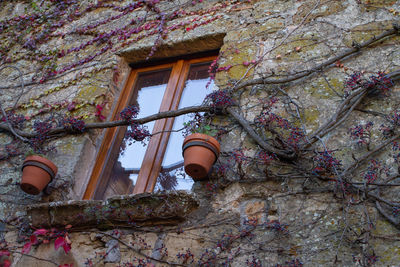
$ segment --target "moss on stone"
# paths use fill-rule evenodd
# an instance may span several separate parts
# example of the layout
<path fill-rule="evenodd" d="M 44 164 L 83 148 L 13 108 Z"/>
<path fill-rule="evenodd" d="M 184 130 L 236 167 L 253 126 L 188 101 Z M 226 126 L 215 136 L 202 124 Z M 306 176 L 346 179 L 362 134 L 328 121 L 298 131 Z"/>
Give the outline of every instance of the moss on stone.
<path fill-rule="evenodd" d="M 318 121 L 320 113 L 317 106 L 313 105 L 312 106 L 308 106 L 305 110 L 304 108 L 304 122 L 308 127 L 310 129 L 315 130 L 317 129 L 319 124 Z"/>
<path fill-rule="evenodd" d="M 272 18 L 268 20 L 260 26 L 257 27 L 257 35 L 264 34 L 262 35 L 274 33 L 284 28 L 285 26 L 285 22 L 283 19 L 279 18 Z"/>
<path fill-rule="evenodd" d="M 84 86 L 80 91 L 77 98 L 80 99 L 89 100 L 96 96 L 99 92 L 99 91 L 98 87 L 94 86 Z"/>
<path fill-rule="evenodd" d="M 250 66 L 246 66 L 242 63 L 249 62 L 255 58 L 255 53 L 254 46 L 252 46 L 250 41 L 245 41 L 235 44 L 230 44 L 224 45 L 221 49 L 222 53 L 225 50 L 228 55 L 226 61 L 224 65 L 230 65 L 233 67 L 229 71 L 225 72 L 219 72 L 217 76 L 217 80 L 218 84 L 223 84 L 227 83 L 230 79 L 236 80 L 241 79 L 245 74 L 247 78 L 253 74 L 254 70 L 251 70 L 246 74 L 246 72 Z M 230 47 L 234 47 L 237 49 L 233 53 L 230 51 Z"/>
<path fill-rule="evenodd" d="M 304 23 L 307 23 L 313 20 L 318 17 L 326 16 L 337 13 L 345 9 L 345 4 L 344 6 L 343 1 L 339 1 L 323 0 L 321 1 L 316 9 L 312 11 L 316 4 L 317 4 L 317 0 L 312 0 L 314 1 L 308 1 L 300 6 L 298 10 L 294 16 L 293 17 L 293 22 L 296 24 L 300 24 L 308 14 L 308 17 L 306 18 Z M 311 10 L 312 12 L 310 13 Z"/>
<path fill-rule="evenodd" d="M 357 26 L 351 29 L 350 34 L 347 35 L 342 39 L 346 46 L 351 47 L 354 42 L 361 43 L 381 33 L 385 30 L 392 29 L 393 27 L 392 25 L 393 21 L 389 20 L 383 21 L 373 22 Z M 374 44 L 369 47 L 374 47 L 383 43 L 387 43 L 400 40 L 400 36 L 393 36 L 389 38 L 387 38 L 383 41 Z"/>
<path fill-rule="evenodd" d="M 393 246 L 389 247 L 385 246 L 385 247 L 381 253 L 379 255 L 379 262 L 383 264 L 389 264 L 395 262 L 399 262 L 400 260 L 400 245 L 396 246 Z"/>
<path fill-rule="evenodd" d="M 380 8 L 393 6 L 396 2 L 395 0 L 360 0 L 361 4 L 363 4 L 363 11 L 367 11 L 368 12 L 376 10 Z"/>
<path fill-rule="evenodd" d="M 306 85 L 303 89 L 312 96 L 316 98 L 323 99 L 331 99 L 331 98 L 336 96 L 335 92 L 331 89 L 331 87 L 337 91 L 341 91 L 342 86 L 339 80 L 340 79 L 334 79 L 336 78 L 330 80 L 329 83 L 322 77 L 321 77 L 317 79 L 314 79 L 311 83 Z"/>
<path fill-rule="evenodd" d="M 295 1 L 293 0 L 281 0 L 279 1 L 271 0 L 269 1 L 258 1 L 260 2 L 256 4 L 256 6 L 254 14 L 256 18 L 260 17 L 265 16 L 265 12 L 277 13 L 286 11 Z"/>
<path fill-rule="evenodd" d="M 306 56 L 306 55 L 311 53 L 315 53 L 315 51 L 319 51 L 319 45 L 316 40 L 314 36 L 311 40 L 311 38 L 305 38 L 301 36 L 296 36 L 290 40 L 280 46 L 276 49 L 275 50 L 273 55 L 275 58 L 278 54 L 279 55 L 281 56 L 283 60 L 287 61 L 288 60 L 299 60 Z M 298 51 L 295 51 L 297 47 Z"/>

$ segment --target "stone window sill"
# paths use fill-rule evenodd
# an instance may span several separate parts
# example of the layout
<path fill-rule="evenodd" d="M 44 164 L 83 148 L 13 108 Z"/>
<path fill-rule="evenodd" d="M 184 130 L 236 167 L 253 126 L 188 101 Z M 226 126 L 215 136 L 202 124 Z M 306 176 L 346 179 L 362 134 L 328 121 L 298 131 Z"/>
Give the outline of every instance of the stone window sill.
<path fill-rule="evenodd" d="M 135 195 L 125 195 L 110 198 L 104 201 L 94 200 L 89 200 L 53 202 L 29 206 L 27 212 L 30 217 L 32 226 L 36 228 L 43 228 L 58 227 L 63 228 L 67 225 L 71 225 L 72 227 L 85 229 L 90 228 L 106 229 L 113 228 L 132 228 L 139 226 L 174 225 L 184 221 L 186 216 L 198 207 L 198 203 L 192 194 L 181 191 L 167 193 L 147 193 Z"/>

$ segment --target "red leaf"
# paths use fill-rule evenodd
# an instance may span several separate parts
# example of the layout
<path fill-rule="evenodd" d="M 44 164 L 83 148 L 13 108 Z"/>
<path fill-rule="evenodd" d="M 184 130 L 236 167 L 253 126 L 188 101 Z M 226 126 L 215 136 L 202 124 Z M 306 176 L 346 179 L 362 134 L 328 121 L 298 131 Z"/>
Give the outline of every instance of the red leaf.
<path fill-rule="evenodd" d="M 62 236 L 59 237 L 56 239 L 54 245 L 55 243 L 55 250 L 57 250 L 62 246 L 64 246 L 65 242 L 65 241 L 64 237 L 60 237 Z"/>
<path fill-rule="evenodd" d="M 103 106 L 98 104 L 96 106 L 96 112 L 101 112 L 103 110 Z"/>
<path fill-rule="evenodd" d="M 25 244 L 22 250 L 23 255 L 24 254 L 28 254 L 30 252 L 32 244 L 33 243 L 29 242 Z"/>
<path fill-rule="evenodd" d="M 57 250 L 62 246 L 66 254 L 71 250 L 71 246 L 68 241 L 65 237 L 58 237 L 55 241 L 55 249 Z"/>
<path fill-rule="evenodd" d="M 38 236 L 39 235 L 46 235 L 48 231 L 47 229 L 40 229 L 36 230 L 33 234 Z"/>
<path fill-rule="evenodd" d="M 62 264 L 64 265 L 60 265 L 57 267 L 73 267 L 73 264 Z"/>
<path fill-rule="evenodd" d="M 102 121 L 105 119 L 105 115 L 104 117 L 101 113 L 103 109 L 104 106 L 102 105 L 97 104 L 96 106 L 96 110 L 95 115 L 97 117 Z"/>
<path fill-rule="evenodd" d="M 36 244 L 37 243 L 37 239 L 36 235 L 31 235 L 30 238 L 30 243 L 32 244 Z"/>
<path fill-rule="evenodd" d="M 3 267 L 7 267 L 11 266 L 11 262 L 7 259 L 6 258 L 3 262 Z"/>
<path fill-rule="evenodd" d="M 68 254 L 68 253 L 71 249 L 71 245 L 67 243 L 66 242 L 63 246 L 63 248 L 66 254 Z"/>

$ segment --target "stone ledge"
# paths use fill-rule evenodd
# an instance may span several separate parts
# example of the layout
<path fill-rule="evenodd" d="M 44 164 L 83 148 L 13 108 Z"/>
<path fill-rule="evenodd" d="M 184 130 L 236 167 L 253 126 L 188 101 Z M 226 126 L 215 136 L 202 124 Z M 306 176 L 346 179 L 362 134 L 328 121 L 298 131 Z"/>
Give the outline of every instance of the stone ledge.
<path fill-rule="evenodd" d="M 69 224 L 75 228 L 95 228 L 104 229 L 116 227 L 127 227 L 144 226 L 167 225 L 177 224 L 185 220 L 186 216 L 198 207 L 198 203 L 192 194 L 182 191 L 178 191 L 171 193 L 147 193 L 136 195 L 126 195 L 110 198 L 105 201 L 93 200 L 75 200 L 59 202 L 53 202 L 35 205 L 30 206 L 27 211 L 32 226 L 36 228 L 64 227 Z"/>
<path fill-rule="evenodd" d="M 211 32 L 206 32 L 199 36 L 186 35 L 179 39 L 175 39 L 164 42 L 157 47 L 157 49 L 151 59 L 154 60 L 164 59 L 197 53 L 207 51 L 219 49 L 223 44 L 223 40 L 226 34 L 226 31 L 215 29 Z M 116 55 L 122 56 L 128 63 L 135 63 L 146 62 L 146 57 L 150 54 L 153 44 L 154 43 L 145 44 L 135 43 L 135 46 L 121 51 Z"/>

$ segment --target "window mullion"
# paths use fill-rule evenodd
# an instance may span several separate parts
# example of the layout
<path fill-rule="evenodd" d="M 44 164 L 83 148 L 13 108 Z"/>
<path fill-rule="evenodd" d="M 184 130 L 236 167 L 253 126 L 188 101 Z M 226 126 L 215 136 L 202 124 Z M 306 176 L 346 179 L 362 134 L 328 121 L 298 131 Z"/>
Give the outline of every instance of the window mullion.
<path fill-rule="evenodd" d="M 145 192 L 149 183 L 151 184 L 150 180 L 153 180 L 157 178 L 159 169 L 161 165 L 162 158 L 158 157 L 160 150 L 160 145 L 163 138 L 167 119 L 156 120 L 153 130 L 153 133 L 163 132 L 162 133 L 152 136 L 148 145 L 138 177 L 137 181 L 133 189 L 133 193 L 136 194 Z M 160 112 L 170 110 L 179 79 L 181 74 L 183 65 L 183 61 L 181 60 L 174 64 L 172 70 L 170 78 L 167 87 L 165 91 L 160 109 Z M 133 188 L 128 188 L 127 193 L 131 192 Z M 158 172 L 155 174 L 155 169 Z M 156 176 L 154 179 L 154 175 Z"/>
<path fill-rule="evenodd" d="M 152 172 L 149 178 L 150 178 L 145 191 L 147 192 L 151 192 L 153 191 L 157 181 L 166 149 L 171 131 L 174 123 L 174 118 L 169 118 L 165 120 L 165 126 L 163 135 L 160 141 L 160 145 L 158 153 L 157 152 L 155 163 L 156 161 L 157 165 L 153 166 Z M 181 70 L 179 74 L 179 78 L 177 81 L 175 89 L 173 93 L 173 96 L 170 103 L 169 110 L 175 110 L 178 108 L 179 102 L 185 83 L 189 70 L 190 66 L 189 61 L 185 60 L 181 60 L 177 62 L 182 65 Z"/>

